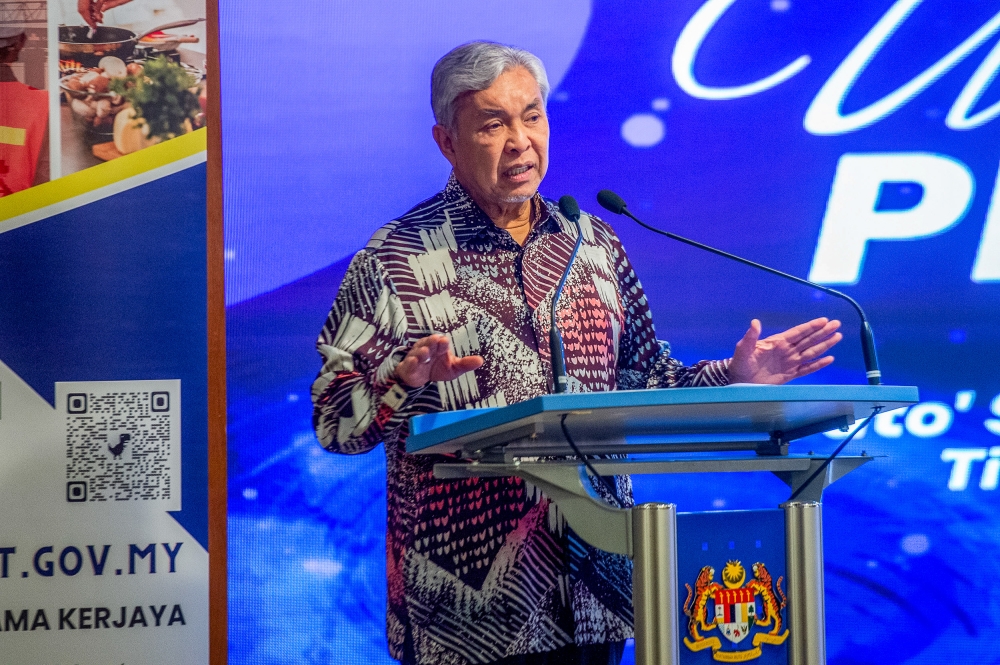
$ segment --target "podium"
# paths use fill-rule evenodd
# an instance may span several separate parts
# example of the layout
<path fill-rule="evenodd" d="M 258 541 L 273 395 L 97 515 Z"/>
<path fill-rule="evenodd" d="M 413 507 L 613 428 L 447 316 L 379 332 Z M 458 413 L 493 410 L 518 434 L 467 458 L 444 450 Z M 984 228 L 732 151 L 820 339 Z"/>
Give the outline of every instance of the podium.
<path fill-rule="evenodd" d="M 539 488 L 559 509 L 568 524 L 581 538 L 595 547 L 632 558 L 636 665 L 676 665 L 680 664 L 679 605 L 677 565 L 677 514 L 675 504 L 648 503 L 628 508 L 613 508 L 595 493 L 583 461 L 577 458 L 563 431 L 564 425 L 581 455 L 606 457 L 589 461 L 599 475 L 738 472 L 772 472 L 789 486 L 796 500 L 784 503 L 788 606 L 788 662 L 792 665 L 826 665 L 821 495 L 827 486 L 872 459 L 869 455 L 838 456 L 817 475 L 827 457 L 790 453 L 790 444 L 805 436 L 848 427 L 877 410 L 883 413 L 918 402 L 917 387 L 816 385 L 736 385 L 731 386 L 545 395 L 505 407 L 429 414 L 411 418 L 407 450 L 411 454 L 454 454 L 458 460 L 433 466 L 437 478 L 501 477 L 514 475 Z"/>

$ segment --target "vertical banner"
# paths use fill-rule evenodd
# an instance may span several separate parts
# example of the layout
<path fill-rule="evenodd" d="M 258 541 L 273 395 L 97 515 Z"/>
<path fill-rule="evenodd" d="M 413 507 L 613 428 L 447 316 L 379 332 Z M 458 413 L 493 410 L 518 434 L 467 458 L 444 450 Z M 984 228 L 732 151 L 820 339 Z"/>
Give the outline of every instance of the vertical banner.
<path fill-rule="evenodd" d="M 209 303 L 212 273 L 213 225 L 207 224 L 207 53 L 204 0 L 137 0 L 130 2 L 53 0 L 0 4 L 0 310 L 0 665 L 209 663 L 209 425 L 219 405 L 211 406 Z"/>

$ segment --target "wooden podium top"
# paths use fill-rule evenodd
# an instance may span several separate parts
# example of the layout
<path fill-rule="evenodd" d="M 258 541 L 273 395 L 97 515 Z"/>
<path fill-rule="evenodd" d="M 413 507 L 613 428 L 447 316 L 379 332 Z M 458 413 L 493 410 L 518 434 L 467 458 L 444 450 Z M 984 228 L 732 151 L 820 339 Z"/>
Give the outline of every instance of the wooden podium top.
<path fill-rule="evenodd" d="M 683 388 L 545 395 L 502 408 L 454 411 L 412 417 L 406 451 L 421 454 L 457 454 L 465 458 L 477 456 L 477 451 L 493 448 L 514 456 L 573 455 L 559 423 L 565 414 L 567 428 L 583 453 L 655 452 L 701 450 L 747 450 L 776 436 L 785 442 L 808 435 L 849 425 L 869 415 L 877 405 L 885 412 L 911 405 L 919 400 L 917 387 L 854 385 L 760 385 L 738 384 L 722 387 Z"/>

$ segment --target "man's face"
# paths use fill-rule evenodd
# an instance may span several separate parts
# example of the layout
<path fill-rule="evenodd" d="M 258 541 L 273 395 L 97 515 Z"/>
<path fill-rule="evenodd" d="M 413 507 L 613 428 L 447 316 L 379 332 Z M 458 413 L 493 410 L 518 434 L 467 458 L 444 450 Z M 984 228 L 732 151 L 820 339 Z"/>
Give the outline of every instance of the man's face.
<path fill-rule="evenodd" d="M 438 125 L 434 129 L 434 136 L 442 152 L 454 168 L 456 177 L 488 214 L 528 200 L 534 195 L 546 171 L 549 128 L 539 85 L 527 69 L 518 67 L 504 72 L 488 89 L 461 96 L 457 101 L 454 125 L 450 130 Z"/>

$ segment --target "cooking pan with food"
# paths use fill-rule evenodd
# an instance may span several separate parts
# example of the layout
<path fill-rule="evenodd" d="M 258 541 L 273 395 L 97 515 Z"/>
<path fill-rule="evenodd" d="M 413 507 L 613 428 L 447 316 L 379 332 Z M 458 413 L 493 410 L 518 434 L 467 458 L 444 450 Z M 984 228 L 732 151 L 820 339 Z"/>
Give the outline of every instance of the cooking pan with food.
<path fill-rule="evenodd" d="M 109 26 L 99 26 L 93 30 L 88 26 L 59 26 L 59 46 L 60 60 L 72 60 L 80 63 L 85 67 L 97 67 L 100 59 L 106 56 L 114 56 L 126 62 L 130 59 L 139 40 L 154 32 L 193 25 L 206 19 L 200 18 L 174 22 L 158 26 L 139 35 L 128 29 Z"/>

